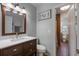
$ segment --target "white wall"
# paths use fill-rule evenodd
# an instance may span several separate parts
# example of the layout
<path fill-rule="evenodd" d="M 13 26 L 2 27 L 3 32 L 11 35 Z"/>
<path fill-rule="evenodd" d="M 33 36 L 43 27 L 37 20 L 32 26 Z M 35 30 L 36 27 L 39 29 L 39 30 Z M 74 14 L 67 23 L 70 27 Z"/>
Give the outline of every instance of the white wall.
<path fill-rule="evenodd" d="M 24 4 L 26 3 L 22 4 L 20 4 L 21 8 L 23 8 L 23 6 L 24 6 L 27 12 L 26 19 L 26 24 L 27 22 L 26 26 L 26 29 L 27 33 L 26 34 L 30 36 L 36 36 L 36 8 L 32 5 L 28 3 Z M 1 7 L 1 3 L 0 5 L 0 37 L 2 34 L 2 18 Z"/>
<path fill-rule="evenodd" d="M 2 17 L 1 13 L 2 15 L 1 8 L 1 4 L 0 7 L 0 37 L 2 33 L 1 34 L 2 30 Z"/>
<path fill-rule="evenodd" d="M 50 56 L 54 55 L 53 56 L 56 55 L 56 41 L 55 43 L 56 39 L 56 35 L 55 37 L 56 33 L 56 31 L 55 33 L 56 29 L 55 23 L 56 25 L 55 21 L 56 23 L 55 18 L 55 8 L 58 4 L 59 5 L 61 4 L 48 3 L 42 3 L 44 4 L 40 4 L 42 5 L 37 8 L 37 36 L 39 39 L 41 44 L 45 45 L 49 53 L 49 55 L 52 55 Z M 50 9 L 51 9 L 52 13 L 52 18 L 50 19 L 45 20 L 41 21 L 38 21 L 39 19 L 39 15 L 38 14 L 43 11 L 47 10 Z"/>
<path fill-rule="evenodd" d="M 68 34 L 69 34 L 69 39 L 68 40 L 69 40 L 69 52 L 71 56 L 73 56 L 76 55 L 76 34 L 75 33 L 77 33 L 75 32 L 76 29 L 75 29 L 75 11 L 74 10 L 76 10 L 74 9 L 74 5 L 71 5 L 70 9 L 66 13 L 65 15 L 61 15 L 61 16 L 65 16 L 62 18 L 65 23 L 64 23 L 64 25 L 66 24 L 68 26 Z M 64 17 L 66 17 L 64 18 Z M 66 19 L 65 19 L 66 18 Z M 67 24 L 66 23 L 67 23 Z"/>
<path fill-rule="evenodd" d="M 27 16 L 26 20 L 27 19 L 26 23 L 27 22 L 26 28 L 27 26 L 26 32 L 27 30 L 27 35 L 32 36 L 36 36 L 36 8 L 32 5 L 28 3 L 25 3 L 26 4 L 24 4 L 24 3 L 20 4 L 21 8 L 24 6 L 27 12 L 26 18 Z"/>
<path fill-rule="evenodd" d="M 79 3 L 76 4 L 77 10 L 76 9 L 77 12 L 77 49 L 79 49 Z M 77 54 L 78 55 L 79 57 L 79 54 Z"/>
<path fill-rule="evenodd" d="M 77 18 L 78 30 L 79 28 L 79 2 L 77 5 Z M 77 49 L 79 49 L 79 30 L 76 31 L 78 31 L 77 34 Z"/>
<path fill-rule="evenodd" d="M 70 34 L 69 37 L 70 37 L 69 44 L 70 51 L 69 51 L 71 56 L 75 56 L 76 54 L 76 36 L 75 32 L 76 34 L 75 29 L 75 14 L 74 9 L 75 11 L 74 6 L 75 5 L 72 5 L 68 12 L 67 18 L 68 16 L 68 22 L 69 34 Z"/>
<path fill-rule="evenodd" d="M 56 28 L 55 24 L 56 26 L 56 21 L 55 17 L 56 13 L 55 8 L 58 7 L 65 5 L 63 4 L 58 4 L 54 3 L 56 4 L 52 3 L 49 3 L 45 4 L 40 4 L 42 5 L 37 8 L 37 36 L 39 39 L 41 44 L 42 44 L 46 46 L 49 53 L 49 55 L 54 55 L 52 56 L 56 55 Z M 72 29 L 71 36 L 72 39 L 72 34 L 74 34 L 73 38 L 74 39 L 70 40 L 70 55 L 76 55 L 76 42 L 74 28 L 73 30 L 74 24 L 73 22 L 72 24 L 73 26 L 70 27 L 72 28 L 71 31 Z M 38 14 L 43 11 L 47 10 L 50 9 L 52 10 L 52 18 L 50 19 L 45 20 L 41 21 L 39 21 L 38 22 L 39 18 Z M 72 14 L 73 20 L 72 22 L 75 20 L 74 15 L 73 16 L 74 12 L 73 11 L 75 10 L 72 9 L 69 15 Z M 72 13 L 71 14 L 71 12 L 72 12 Z"/>

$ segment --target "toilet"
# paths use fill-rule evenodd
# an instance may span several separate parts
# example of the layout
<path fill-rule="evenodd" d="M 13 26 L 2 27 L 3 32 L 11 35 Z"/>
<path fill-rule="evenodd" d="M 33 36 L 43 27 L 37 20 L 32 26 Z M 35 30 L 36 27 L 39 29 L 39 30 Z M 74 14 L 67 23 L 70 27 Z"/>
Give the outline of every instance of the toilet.
<path fill-rule="evenodd" d="M 46 54 L 46 47 L 42 45 L 38 44 L 37 47 L 37 55 L 39 56 L 43 56 L 44 54 L 45 52 Z"/>

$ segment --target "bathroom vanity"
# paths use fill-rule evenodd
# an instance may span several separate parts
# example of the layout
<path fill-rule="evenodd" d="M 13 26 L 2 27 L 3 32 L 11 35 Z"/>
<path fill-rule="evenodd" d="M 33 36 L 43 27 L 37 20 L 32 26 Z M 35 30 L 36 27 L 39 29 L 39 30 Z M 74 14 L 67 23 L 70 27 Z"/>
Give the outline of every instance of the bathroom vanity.
<path fill-rule="evenodd" d="M 36 55 L 36 50 L 37 52 L 36 47 L 36 38 L 32 37 L 29 37 L 27 36 L 23 38 L 24 37 L 19 37 L 18 39 L 19 34 L 26 34 L 26 24 L 27 26 L 26 21 L 26 13 L 23 13 L 21 16 L 19 11 L 16 12 L 18 13 L 14 13 L 13 11 L 14 9 L 9 7 L 10 11 L 7 11 L 7 8 L 6 3 L 4 3 L 1 5 L 2 15 L 2 36 L 11 35 L 15 35 L 16 33 L 16 38 L 12 38 L 4 39 L 0 40 L 0 56 L 25 56 Z M 10 4 L 13 5 L 18 5 L 16 4 Z"/>
<path fill-rule="evenodd" d="M 7 43 L 3 42 L 2 41 L 2 45 L 0 45 L 0 56 L 27 56 L 36 55 L 36 50 L 37 52 L 36 47 L 36 39 L 21 39 L 23 40 L 19 40 L 10 42 L 7 41 Z M 1 44 L 1 43 L 0 42 L 0 44 Z"/>

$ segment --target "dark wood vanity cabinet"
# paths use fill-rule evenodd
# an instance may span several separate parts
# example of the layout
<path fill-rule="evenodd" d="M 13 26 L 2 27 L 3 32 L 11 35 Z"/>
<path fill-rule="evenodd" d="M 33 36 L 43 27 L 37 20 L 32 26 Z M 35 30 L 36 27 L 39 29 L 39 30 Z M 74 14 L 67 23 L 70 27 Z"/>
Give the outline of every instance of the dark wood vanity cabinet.
<path fill-rule="evenodd" d="M 4 56 L 9 56 L 18 55 L 22 55 L 23 50 L 22 45 L 17 45 L 15 46 L 10 47 L 2 49 L 1 50 L 1 55 Z"/>
<path fill-rule="evenodd" d="M 0 49 L 0 55 L 3 56 L 29 56 L 36 55 L 36 50 L 37 52 L 36 45 L 36 39 L 32 40 L 22 43 L 12 46 L 2 49 Z"/>
<path fill-rule="evenodd" d="M 34 40 L 30 40 L 32 41 L 28 41 L 27 43 L 24 43 L 24 55 L 32 55 L 34 52 L 36 55 L 36 41 Z"/>

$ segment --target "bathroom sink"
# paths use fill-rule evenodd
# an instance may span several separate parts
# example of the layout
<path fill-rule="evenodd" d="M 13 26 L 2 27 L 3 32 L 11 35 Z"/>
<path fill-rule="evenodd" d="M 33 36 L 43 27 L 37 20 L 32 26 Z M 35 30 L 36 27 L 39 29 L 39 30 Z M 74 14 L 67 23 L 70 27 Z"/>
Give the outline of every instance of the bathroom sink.
<path fill-rule="evenodd" d="M 30 40 L 28 38 L 15 38 L 11 40 L 11 41 L 15 42 L 13 41 L 17 42 L 15 41 L 19 41 Z"/>
<path fill-rule="evenodd" d="M 17 41 L 24 40 L 20 38 L 15 38 L 11 40 L 12 42 Z"/>
<path fill-rule="evenodd" d="M 35 38 L 33 37 L 31 37 L 27 36 L 29 37 L 22 37 L 14 38 L 10 38 L 5 40 L 1 40 L 0 43 L 7 43 L 5 44 L 9 43 L 12 43 L 18 41 L 27 41 Z"/>
<path fill-rule="evenodd" d="M 23 39 L 35 39 L 37 37 L 33 37 L 28 36 L 24 37 L 20 37 Z"/>

